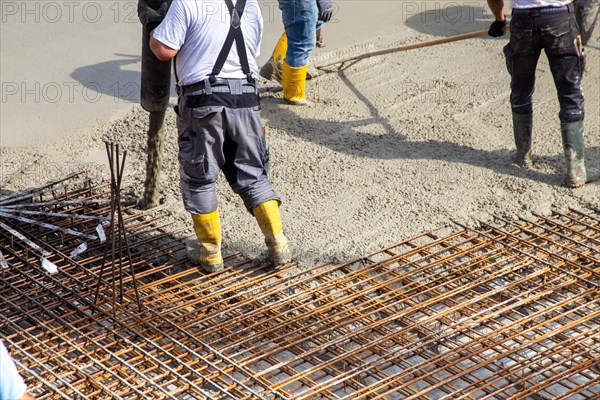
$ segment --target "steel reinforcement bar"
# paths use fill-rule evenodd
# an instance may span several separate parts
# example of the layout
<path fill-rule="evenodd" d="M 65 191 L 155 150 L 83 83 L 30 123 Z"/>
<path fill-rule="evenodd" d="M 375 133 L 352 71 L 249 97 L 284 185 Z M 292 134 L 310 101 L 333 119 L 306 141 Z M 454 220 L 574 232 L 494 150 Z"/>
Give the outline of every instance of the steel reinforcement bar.
<path fill-rule="evenodd" d="M 42 268 L 36 251 L 0 229 L 0 242 L 5 263 L 0 281 L 0 333 L 37 398 L 126 399 L 519 399 L 591 399 L 600 394 L 600 213 L 591 211 L 568 210 L 529 220 L 496 220 L 476 228 L 455 224 L 453 228 L 422 233 L 362 259 L 340 264 L 326 264 L 304 269 L 292 264 L 276 270 L 236 253 L 226 258 L 223 273 L 202 275 L 186 261 L 179 234 L 160 211 L 143 212 L 123 206 L 123 216 L 141 307 L 137 303 L 134 282 L 127 267 L 99 278 L 105 245 L 90 241 L 87 251 L 75 257 L 68 256 L 84 239 L 2 217 L 0 219 L 48 252 L 59 273 L 52 275 Z M 39 190 L 10 196 L 4 203 L 34 211 L 28 218 L 90 234 L 94 232 L 99 221 L 107 227 L 109 191 L 73 176 Z M 60 212 L 98 218 L 63 218 Z M 123 300 L 115 303 L 113 289 L 123 293 Z"/>

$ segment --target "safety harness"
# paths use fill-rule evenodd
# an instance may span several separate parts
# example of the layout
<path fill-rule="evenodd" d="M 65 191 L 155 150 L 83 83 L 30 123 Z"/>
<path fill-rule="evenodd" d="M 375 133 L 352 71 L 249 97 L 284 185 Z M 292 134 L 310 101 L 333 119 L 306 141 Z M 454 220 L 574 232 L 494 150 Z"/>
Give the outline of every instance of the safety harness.
<path fill-rule="evenodd" d="M 228 80 L 217 77 L 224 65 L 235 42 L 242 70 L 246 77 L 247 82 L 252 85 L 255 85 L 255 80 L 251 73 L 242 31 L 241 26 L 241 20 L 246 4 L 246 0 L 238 0 L 234 6 L 232 0 L 223 0 L 228 8 L 231 18 L 231 22 L 229 31 L 222 48 L 218 56 L 211 73 L 206 80 L 192 84 L 183 86 L 177 86 L 177 93 L 183 93 L 204 90 L 207 94 L 211 94 L 211 87 L 228 85 Z M 180 81 L 177 75 L 176 56 L 174 62 L 175 76 L 177 81 Z"/>
<path fill-rule="evenodd" d="M 223 46 L 213 68 L 212 72 L 209 76 L 210 83 L 213 83 L 220 72 L 235 42 L 242 70 L 250 83 L 254 81 L 254 79 L 251 74 L 244 41 L 243 34 L 241 28 L 241 18 L 243 14 L 246 2 L 246 0 L 238 0 L 235 6 L 233 5 L 232 0 L 224 0 L 228 8 L 231 18 L 231 23 L 229 31 Z"/>

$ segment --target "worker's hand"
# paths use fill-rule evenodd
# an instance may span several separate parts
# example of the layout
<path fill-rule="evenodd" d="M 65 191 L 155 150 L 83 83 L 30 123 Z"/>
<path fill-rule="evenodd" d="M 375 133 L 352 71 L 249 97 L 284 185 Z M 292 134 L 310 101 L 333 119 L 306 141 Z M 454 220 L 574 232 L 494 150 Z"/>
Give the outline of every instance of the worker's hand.
<path fill-rule="evenodd" d="M 488 31 L 488 35 L 494 37 L 498 37 L 503 36 L 505 32 L 505 28 L 507 24 L 506 18 L 505 17 L 503 21 L 496 20 L 492 23 Z"/>
<path fill-rule="evenodd" d="M 332 0 L 317 0 L 317 4 L 319 12 L 319 20 L 323 21 L 324 22 L 328 22 L 332 17 L 334 9 L 333 5 Z"/>
<path fill-rule="evenodd" d="M 145 0 L 138 0 L 138 15 L 141 22 L 151 30 L 157 27 L 162 21 L 168 10 L 169 5 L 166 1 L 162 3 L 158 10 L 154 9 L 147 4 Z"/>

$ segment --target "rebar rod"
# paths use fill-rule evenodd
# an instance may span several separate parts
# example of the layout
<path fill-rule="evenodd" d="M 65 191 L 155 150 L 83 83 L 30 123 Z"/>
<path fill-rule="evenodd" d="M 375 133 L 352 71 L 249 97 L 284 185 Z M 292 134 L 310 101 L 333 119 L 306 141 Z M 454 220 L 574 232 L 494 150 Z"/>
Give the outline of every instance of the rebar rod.
<path fill-rule="evenodd" d="M 42 226 L 27 234 L 49 252 L 61 273 L 46 275 L 39 265 L 39 253 L 0 228 L 0 242 L 5 263 L 0 280 L 0 331 L 17 348 L 16 357 L 36 396 L 68 398 L 70 394 L 85 398 L 276 399 L 525 399 L 593 399 L 600 391 L 600 294 L 600 268 L 599 261 L 600 217 L 596 212 L 571 210 L 529 220 L 494 219 L 475 228 L 456 224 L 455 228 L 425 232 L 396 243 L 361 259 L 300 269 L 294 264 L 268 271 L 261 264 L 238 253 L 226 255 L 224 272 L 202 275 L 183 257 L 183 246 L 159 208 L 150 212 L 122 206 L 104 200 L 110 193 L 85 182 L 76 184 L 66 179 L 55 187 L 45 186 L 45 192 L 22 201 L 40 203 L 31 218 L 92 235 L 94 219 L 114 215 L 114 230 L 107 229 L 109 240 L 115 239 L 115 274 L 102 274 L 105 246 L 93 242 L 76 260 L 67 255 L 81 243 L 79 238 L 57 235 Z M 115 168 L 115 185 L 122 174 L 125 156 L 114 148 L 112 161 Z M 90 221 L 58 217 L 52 213 L 87 215 Z M 96 294 L 96 283 L 117 289 Z"/>

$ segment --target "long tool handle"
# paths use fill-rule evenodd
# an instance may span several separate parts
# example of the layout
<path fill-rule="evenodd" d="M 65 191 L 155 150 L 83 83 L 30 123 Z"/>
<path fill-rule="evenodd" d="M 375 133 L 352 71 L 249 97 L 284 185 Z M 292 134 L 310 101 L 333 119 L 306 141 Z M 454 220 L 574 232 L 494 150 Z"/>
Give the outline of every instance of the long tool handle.
<path fill-rule="evenodd" d="M 318 69 L 327 67 L 338 64 L 344 63 L 350 61 L 358 61 L 363 59 L 387 54 L 397 52 L 404 51 L 426 47 L 452 42 L 485 36 L 488 34 L 488 29 L 480 30 L 481 31 L 472 32 L 424 42 L 412 44 L 386 49 L 379 50 L 361 54 L 356 56 L 350 57 L 327 64 L 317 66 Z"/>

